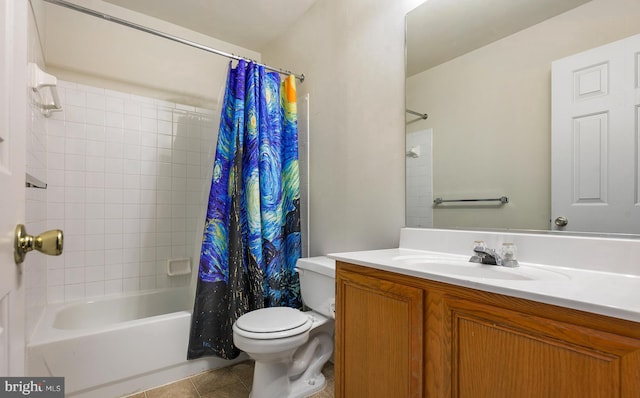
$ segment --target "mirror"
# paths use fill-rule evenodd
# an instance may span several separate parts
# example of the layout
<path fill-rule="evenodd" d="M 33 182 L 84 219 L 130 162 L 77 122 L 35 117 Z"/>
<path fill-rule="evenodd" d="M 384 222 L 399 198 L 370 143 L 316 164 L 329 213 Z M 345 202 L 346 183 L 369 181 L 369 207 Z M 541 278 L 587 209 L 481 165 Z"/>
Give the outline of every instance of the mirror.
<path fill-rule="evenodd" d="M 530 230 L 551 230 L 551 201 L 551 62 L 640 33 L 640 2 L 624 0 L 429 0 L 407 14 L 406 125 L 406 225 L 419 227 Z M 435 198 L 464 201 L 433 204 Z M 498 199 L 504 197 L 509 201 L 466 201 L 470 199 Z M 597 232 L 617 233 L 629 231 L 593 230 Z M 416 114 L 428 114 L 425 120 Z"/>

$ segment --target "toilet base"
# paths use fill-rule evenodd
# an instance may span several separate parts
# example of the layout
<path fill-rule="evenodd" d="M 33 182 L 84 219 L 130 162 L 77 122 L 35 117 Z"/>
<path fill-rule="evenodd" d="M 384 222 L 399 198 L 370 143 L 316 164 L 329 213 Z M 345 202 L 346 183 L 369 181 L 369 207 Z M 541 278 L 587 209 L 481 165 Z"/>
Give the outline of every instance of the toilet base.
<path fill-rule="evenodd" d="M 300 347 L 296 351 L 286 355 L 286 360 L 282 357 L 277 360 L 272 360 L 263 361 L 255 357 L 254 377 L 250 398 L 302 398 L 307 397 L 324 389 L 326 385 L 326 379 L 321 370 L 333 353 L 333 338 L 329 333 L 315 330 L 307 343 Z"/>
<path fill-rule="evenodd" d="M 304 380 L 298 380 L 292 384 L 291 398 L 299 398 L 307 397 L 318 392 L 322 391 L 326 386 L 326 380 L 325 376 L 321 372 L 315 377 Z"/>
<path fill-rule="evenodd" d="M 327 383 L 325 377 L 322 373 L 311 377 L 305 377 L 304 373 L 298 380 L 291 381 L 287 375 L 288 367 L 286 364 L 277 364 L 271 363 L 267 364 L 255 362 L 254 378 L 252 388 L 249 398 L 302 398 L 307 397 L 324 389 Z"/>

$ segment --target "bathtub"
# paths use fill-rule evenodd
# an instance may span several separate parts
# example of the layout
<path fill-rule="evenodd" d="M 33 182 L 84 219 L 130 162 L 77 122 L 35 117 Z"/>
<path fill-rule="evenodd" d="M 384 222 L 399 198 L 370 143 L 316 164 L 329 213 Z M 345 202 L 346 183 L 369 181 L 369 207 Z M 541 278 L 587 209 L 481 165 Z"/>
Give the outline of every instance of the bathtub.
<path fill-rule="evenodd" d="M 193 301 L 193 292 L 186 288 L 180 288 L 51 305 L 47 307 L 27 346 L 27 371 L 29 376 L 64 376 L 66 397 L 109 398 L 130 394 L 183 378 L 210 369 L 220 368 L 245 359 L 244 355 L 232 362 L 213 357 L 190 361 L 186 359 Z"/>

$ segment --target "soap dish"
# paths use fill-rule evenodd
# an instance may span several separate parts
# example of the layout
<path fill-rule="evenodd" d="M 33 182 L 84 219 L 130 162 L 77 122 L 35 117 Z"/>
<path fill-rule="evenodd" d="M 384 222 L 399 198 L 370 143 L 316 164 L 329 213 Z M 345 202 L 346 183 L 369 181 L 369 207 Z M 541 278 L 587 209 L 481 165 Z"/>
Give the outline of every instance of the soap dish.
<path fill-rule="evenodd" d="M 191 273 L 191 263 L 190 258 L 181 258 L 177 259 L 167 259 L 167 274 L 170 276 L 186 275 Z"/>

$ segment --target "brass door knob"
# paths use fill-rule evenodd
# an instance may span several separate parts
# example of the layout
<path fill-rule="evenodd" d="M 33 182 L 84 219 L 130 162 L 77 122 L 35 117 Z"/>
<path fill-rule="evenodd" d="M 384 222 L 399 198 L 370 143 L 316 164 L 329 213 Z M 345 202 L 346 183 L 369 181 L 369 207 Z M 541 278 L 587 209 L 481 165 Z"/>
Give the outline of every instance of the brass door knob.
<path fill-rule="evenodd" d="M 14 257 L 16 264 L 21 264 L 24 260 L 26 254 L 34 249 L 48 255 L 54 255 L 56 256 L 62 254 L 63 248 L 63 231 L 58 229 L 47 231 L 35 237 L 27 234 L 24 225 L 18 224 L 15 231 L 14 250 Z"/>

